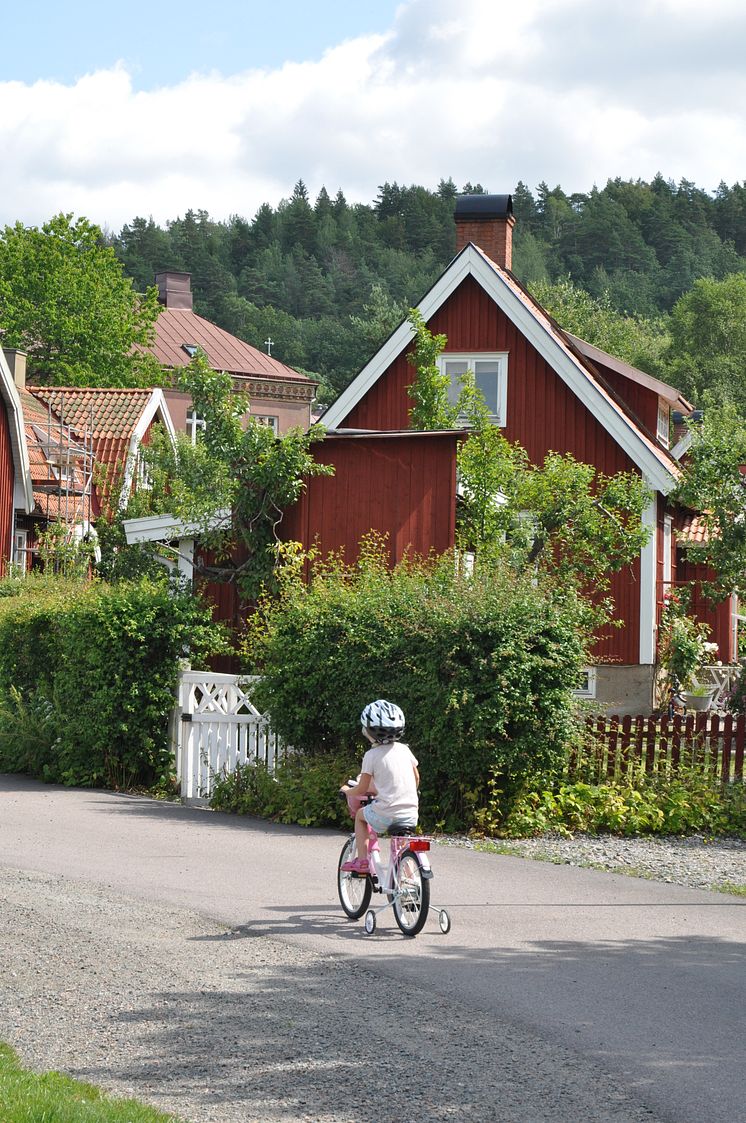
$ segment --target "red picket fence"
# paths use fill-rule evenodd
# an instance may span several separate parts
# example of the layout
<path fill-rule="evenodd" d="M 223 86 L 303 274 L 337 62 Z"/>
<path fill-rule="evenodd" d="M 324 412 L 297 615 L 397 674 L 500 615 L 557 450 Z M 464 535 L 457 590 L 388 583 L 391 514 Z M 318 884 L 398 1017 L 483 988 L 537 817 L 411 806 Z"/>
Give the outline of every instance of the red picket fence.
<path fill-rule="evenodd" d="M 624 777 L 641 770 L 651 775 L 667 775 L 681 768 L 692 768 L 718 778 L 724 783 L 744 782 L 744 746 L 746 742 L 746 715 L 725 715 L 699 713 L 673 717 L 607 716 L 587 719 L 585 744 L 570 758 L 568 773 L 571 778 L 594 780 Z"/>

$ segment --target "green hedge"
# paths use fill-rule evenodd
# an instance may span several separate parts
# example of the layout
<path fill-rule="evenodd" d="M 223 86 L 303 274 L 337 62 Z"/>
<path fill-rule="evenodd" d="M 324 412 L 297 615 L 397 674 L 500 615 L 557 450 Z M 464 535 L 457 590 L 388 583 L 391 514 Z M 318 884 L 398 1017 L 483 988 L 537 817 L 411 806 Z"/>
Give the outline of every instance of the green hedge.
<path fill-rule="evenodd" d="M 209 621 L 209 611 L 189 594 L 174 593 L 165 582 L 147 579 L 111 586 L 96 581 L 85 585 L 56 578 L 19 581 L 0 589 L 13 595 L 0 596 L 0 770 L 27 772 L 44 780 L 72 785 L 122 787 L 168 785 L 172 768 L 167 727 L 181 659 L 189 646 L 194 659 L 219 645 L 218 632 Z"/>
<path fill-rule="evenodd" d="M 505 568 L 487 567 L 470 578 L 457 574 L 452 556 L 435 563 L 406 563 L 389 572 L 375 548 L 353 570 L 336 564 L 318 571 L 309 585 L 289 580 L 280 601 L 269 604 L 253 621 L 245 650 L 262 676 L 253 700 L 271 715 L 273 726 L 285 741 L 306 754 L 364 751 L 357 719 L 366 702 L 385 696 L 403 707 L 407 720 L 407 737 L 422 766 L 422 822 L 451 829 L 467 827 L 488 794 L 489 778 L 499 771 L 506 786 L 516 783 L 527 769 L 545 769 L 562 762 L 575 711 L 572 693 L 585 657 L 584 608 L 572 595 L 561 597 L 530 578 L 519 580 Z"/>

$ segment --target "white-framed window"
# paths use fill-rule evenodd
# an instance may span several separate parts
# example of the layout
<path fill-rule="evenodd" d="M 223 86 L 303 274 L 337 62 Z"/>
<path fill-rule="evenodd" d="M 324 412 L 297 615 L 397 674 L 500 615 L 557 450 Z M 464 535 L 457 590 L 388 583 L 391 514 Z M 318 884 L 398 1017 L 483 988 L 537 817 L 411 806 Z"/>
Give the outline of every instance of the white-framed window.
<path fill-rule="evenodd" d="M 28 569 L 28 531 L 25 529 L 15 529 L 14 536 L 13 564 L 18 567 L 21 572 L 25 573 Z"/>
<path fill-rule="evenodd" d="M 595 667 L 589 666 L 582 669 L 583 676 L 580 686 L 573 691 L 574 696 L 581 698 L 588 698 L 592 699 L 596 697 L 597 676 Z"/>
<path fill-rule="evenodd" d="M 671 516 L 665 515 L 663 525 L 663 545 L 662 554 L 664 595 L 670 590 L 673 578 L 673 557 L 672 553 L 673 539 L 672 529 L 673 525 L 673 520 Z"/>
<path fill-rule="evenodd" d="M 279 417 L 272 415 L 252 415 L 257 422 L 270 428 L 277 437 L 279 430 Z"/>
<path fill-rule="evenodd" d="M 196 446 L 198 433 L 200 430 L 204 431 L 206 427 L 206 423 L 205 419 L 198 415 L 195 410 L 191 410 L 186 417 L 186 432 L 190 439 L 192 446 Z"/>
<path fill-rule="evenodd" d="M 135 472 L 136 486 L 137 490 L 152 490 L 152 482 L 145 459 L 139 451 L 138 453 L 135 466 Z"/>
<path fill-rule="evenodd" d="M 486 353 L 445 353 L 439 357 L 440 370 L 449 376 L 450 384 L 448 396 L 451 403 L 455 404 L 462 388 L 460 380 L 467 371 L 473 372 L 477 388 L 481 390 L 491 417 L 496 425 L 505 426 L 506 422 L 508 354 L 504 352 Z"/>
<path fill-rule="evenodd" d="M 659 400 L 657 416 L 657 430 L 656 435 L 659 442 L 668 448 L 670 444 L 670 408 L 667 402 Z"/>

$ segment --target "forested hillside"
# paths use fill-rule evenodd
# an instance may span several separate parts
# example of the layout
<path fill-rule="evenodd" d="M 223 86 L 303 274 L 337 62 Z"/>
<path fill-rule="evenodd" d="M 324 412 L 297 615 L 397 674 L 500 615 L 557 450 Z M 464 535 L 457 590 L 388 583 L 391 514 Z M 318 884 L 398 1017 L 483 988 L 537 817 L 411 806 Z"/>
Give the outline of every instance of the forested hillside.
<path fill-rule="evenodd" d="M 332 198 L 324 188 L 312 202 L 302 181 L 276 209 L 265 203 L 251 220 L 237 215 L 225 222 L 214 222 L 205 211 L 190 212 L 161 228 L 150 219 L 137 218 L 110 240 L 128 271 L 143 290 L 163 268 L 191 272 L 197 311 L 263 350 L 269 337 L 275 357 L 322 380 L 322 401 L 342 389 L 449 262 L 455 249 L 453 206 L 456 193 L 487 190 L 479 184 L 458 186 L 443 179 L 436 190 L 385 183 L 371 204 L 348 204 L 341 190 Z M 570 194 L 542 183 L 533 191 L 521 182 L 512 190 L 516 216 L 513 269 L 568 329 L 675 383 L 696 398 L 709 386 L 721 397 L 731 396 L 746 413 L 746 184 L 720 185 L 713 196 L 684 179 L 678 185 L 658 175 L 652 182 L 614 180 L 588 194 Z"/>

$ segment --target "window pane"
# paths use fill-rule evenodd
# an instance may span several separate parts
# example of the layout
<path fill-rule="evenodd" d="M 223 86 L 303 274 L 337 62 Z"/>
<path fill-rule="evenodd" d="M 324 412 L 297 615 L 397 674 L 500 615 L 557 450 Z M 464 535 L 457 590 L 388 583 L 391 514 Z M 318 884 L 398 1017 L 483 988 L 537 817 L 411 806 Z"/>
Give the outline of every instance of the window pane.
<path fill-rule="evenodd" d="M 462 389 L 460 378 L 469 368 L 469 364 L 465 361 L 450 360 L 445 362 L 445 371 L 448 375 L 450 379 L 450 384 L 448 390 L 448 400 L 450 404 L 456 404 Z"/>
<path fill-rule="evenodd" d="M 496 361 L 477 361 L 475 365 L 475 379 L 477 388 L 482 392 L 489 412 L 493 415 L 498 415 L 498 387 L 499 365 Z"/>

